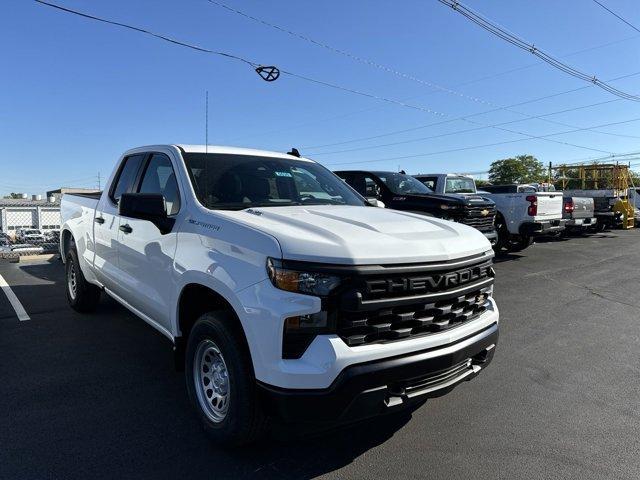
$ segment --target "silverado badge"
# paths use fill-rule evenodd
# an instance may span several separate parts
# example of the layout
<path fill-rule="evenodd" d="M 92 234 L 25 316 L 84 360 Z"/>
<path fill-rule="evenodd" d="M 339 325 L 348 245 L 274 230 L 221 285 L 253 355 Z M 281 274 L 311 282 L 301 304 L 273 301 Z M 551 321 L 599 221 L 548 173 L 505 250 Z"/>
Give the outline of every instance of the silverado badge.
<path fill-rule="evenodd" d="M 489 215 L 490 211 L 487 209 L 485 209 L 480 212 L 480 213 L 482 216 L 486 216 Z"/>

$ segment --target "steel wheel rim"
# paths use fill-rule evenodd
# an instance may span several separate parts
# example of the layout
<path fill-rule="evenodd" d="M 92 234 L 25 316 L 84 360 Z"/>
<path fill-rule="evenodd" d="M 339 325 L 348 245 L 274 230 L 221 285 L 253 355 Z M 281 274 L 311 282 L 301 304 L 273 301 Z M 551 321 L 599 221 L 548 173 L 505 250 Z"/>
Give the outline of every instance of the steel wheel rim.
<path fill-rule="evenodd" d="M 68 288 L 71 298 L 75 300 L 77 291 L 77 277 L 74 262 L 70 260 L 67 277 L 68 283 Z"/>
<path fill-rule="evenodd" d="M 230 397 L 230 384 L 228 370 L 224 359 L 218 347 L 212 340 L 207 339 L 200 342 L 197 348 L 193 366 L 195 389 L 200 407 L 207 417 L 214 423 L 219 423 L 223 421 L 228 413 Z"/>

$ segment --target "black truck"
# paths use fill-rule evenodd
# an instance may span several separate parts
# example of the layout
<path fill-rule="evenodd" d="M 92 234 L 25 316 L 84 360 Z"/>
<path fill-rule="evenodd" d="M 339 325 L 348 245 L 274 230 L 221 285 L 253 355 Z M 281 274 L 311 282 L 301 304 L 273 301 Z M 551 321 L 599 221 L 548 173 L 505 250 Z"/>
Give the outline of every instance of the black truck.
<path fill-rule="evenodd" d="M 368 171 L 359 171 L 339 171 L 333 172 L 337 175 L 364 197 L 369 200 L 378 200 L 384 203 L 387 208 L 413 212 L 462 223 L 476 228 L 484 234 L 493 245 L 497 239 L 497 235 L 494 225 L 494 220 L 496 211 L 494 202 L 479 195 L 437 194 L 415 178 L 402 172 Z"/>

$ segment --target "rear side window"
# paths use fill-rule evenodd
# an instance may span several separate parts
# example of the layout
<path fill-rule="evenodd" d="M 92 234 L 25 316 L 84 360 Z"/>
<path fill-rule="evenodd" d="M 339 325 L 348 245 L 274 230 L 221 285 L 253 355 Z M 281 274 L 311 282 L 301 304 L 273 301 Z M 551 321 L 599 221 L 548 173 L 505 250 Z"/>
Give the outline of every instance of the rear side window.
<path fill-rule="evenodd" d="M 139 154 L 137 155 L 133 155 L 125 158 L 116 178 L 111 194 L 111 199 L 116 203 L 118 203 L 120 198 L 123 193 L 131 193 L 134 184 L 141 165 L 144 158 L 144 154 Z"/>
<path fill-rule="evenodd" d="M 175 174 L 170 160 L 165 154 L 153 154 L 145 171 L 139 191 L 139 193 L 158 193 L 164 196 L 168 215 L 173 215 L 179 212 L 180 206 L 180 197 Z"/>

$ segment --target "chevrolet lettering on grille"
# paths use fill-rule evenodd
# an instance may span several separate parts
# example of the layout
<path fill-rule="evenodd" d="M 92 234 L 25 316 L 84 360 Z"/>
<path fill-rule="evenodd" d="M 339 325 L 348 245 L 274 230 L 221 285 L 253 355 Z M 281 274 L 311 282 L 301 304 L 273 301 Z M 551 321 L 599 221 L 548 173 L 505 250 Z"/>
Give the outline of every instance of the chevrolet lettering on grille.
<path fill-rule="evenodd" d="M 493 275 L 491 262 L 480 265 L 478 265 L 456 271 L 417 277 L 413 277 L 389 279 L 371 280 L 366 282 L 367 293 L 372 294 L 395 293 L 413 293 L 432 292 L 449 289 L 479 280 Z"/>

